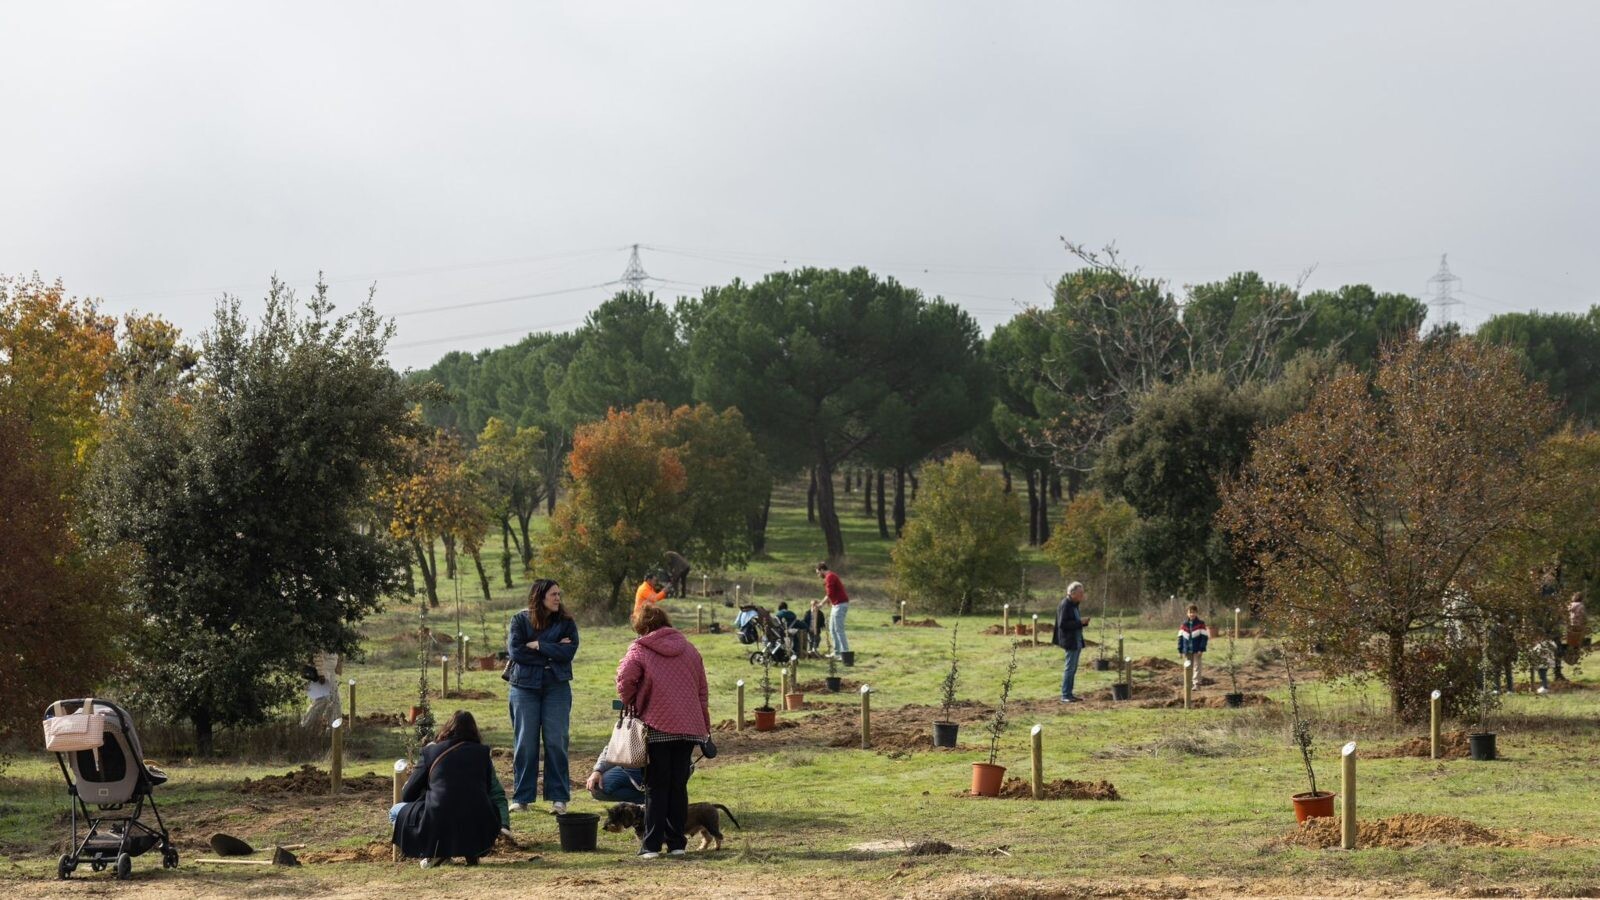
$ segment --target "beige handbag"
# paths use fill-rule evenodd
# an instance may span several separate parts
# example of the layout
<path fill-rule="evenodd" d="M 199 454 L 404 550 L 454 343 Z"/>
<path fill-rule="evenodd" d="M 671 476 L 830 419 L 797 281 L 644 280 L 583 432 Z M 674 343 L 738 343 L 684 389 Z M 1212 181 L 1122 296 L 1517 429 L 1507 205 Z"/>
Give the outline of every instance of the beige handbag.
<path fill-rule="evenodd" d="M 605 758 L 611 765 L 627 768 L 642 768 L 647 764 L 648 750 L 646 727 L 642 721 L 637 718 L 630 707 L 621 712 L 605 750 Z"/>
<path fill-rule="evenodd" d="M 46 750 L 65 753 L 87 750 L 97 750 L 103 745 L 106 717 L 104 713 L 92 712 L 95 703 L 92 698 L 85 700 L 80 711 L 66 715 L 56 715 L 43 721 Z"/>

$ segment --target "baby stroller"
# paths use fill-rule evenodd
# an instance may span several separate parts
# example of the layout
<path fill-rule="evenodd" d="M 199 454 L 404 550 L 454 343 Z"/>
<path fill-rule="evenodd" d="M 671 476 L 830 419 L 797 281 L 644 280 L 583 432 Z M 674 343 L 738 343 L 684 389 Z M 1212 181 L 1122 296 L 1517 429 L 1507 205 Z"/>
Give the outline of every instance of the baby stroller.
<path fill-rule="evenodd" d="M 146 765 L 131 715 L 114 703 L 101 699 L 59 700 L 46 709 L 44 723 L 46 749 L 56 753 L 71 799 L 71 840 L 68 853 L 58 859 L 57 878 L 66 879 L 85 860 L 96 873 L 113 864 L 115 877 L 120 880 L 130 878 L 133 858 L 159 847 L 164 868 L 176 868 L 180 859 L 156 807 L 152 789 L 168 781 L 165 774 Z M 152 829 L 142 818 L 147 802 L 156 826 Z M 85 829 L 80 838 L 80 818 Z"/>
<path fill-rule="evenodd" d="M 793 657 L 788 634 L 783 622 L 770 614 L 765 608 L 752 605 L 741 606 L 741 613 L 736 620 L 737 632 L 741 643 L 758 645 L 758 649 L 750 653 L 749 660 L 752 665 L 761 665 L 765 658 L 776 664 L 786 663 Z"/>

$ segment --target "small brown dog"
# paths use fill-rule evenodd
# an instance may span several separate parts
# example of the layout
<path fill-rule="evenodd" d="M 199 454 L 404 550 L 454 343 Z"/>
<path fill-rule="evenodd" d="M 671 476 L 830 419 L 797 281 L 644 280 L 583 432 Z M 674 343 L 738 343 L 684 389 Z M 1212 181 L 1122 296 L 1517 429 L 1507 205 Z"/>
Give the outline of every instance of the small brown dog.
<path fill-rule="evenodd" d="M 727 806 L 710 803 L 691 803 L 688 808 L 684 830 L 686 837 L 700 836 L 701 842 L 696 850 L 704 850 L 714 842 L 712 849 L 721 849 L 723 836 L 720 826 L 719 810 L 727 815 L 736 828 L 741 827 Z M 643 839 L 645 827 L 645 808 L 642 804 L 620 803 L 609 807 L 604 827 L 607 832 L 619 833 L 631 828 L 639 839 Z"/>

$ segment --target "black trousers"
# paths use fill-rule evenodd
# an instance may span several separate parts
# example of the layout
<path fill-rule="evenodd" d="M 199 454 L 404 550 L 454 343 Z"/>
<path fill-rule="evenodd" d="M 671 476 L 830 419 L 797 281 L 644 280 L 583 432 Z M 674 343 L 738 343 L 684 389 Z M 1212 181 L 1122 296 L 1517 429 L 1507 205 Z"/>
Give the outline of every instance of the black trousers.
<path fill-rule="evenodd" d="M 688 839 L 684 833 L 688 804 L 687 786 L 691 773 L 692 752 L 696 744 L 692 741 L 675 740 L 649 743 L 648 763 L 644 772 L 647 797 L 645 805 L 645 830 L 642 849 L 657 852 L 686 849 Z"/>

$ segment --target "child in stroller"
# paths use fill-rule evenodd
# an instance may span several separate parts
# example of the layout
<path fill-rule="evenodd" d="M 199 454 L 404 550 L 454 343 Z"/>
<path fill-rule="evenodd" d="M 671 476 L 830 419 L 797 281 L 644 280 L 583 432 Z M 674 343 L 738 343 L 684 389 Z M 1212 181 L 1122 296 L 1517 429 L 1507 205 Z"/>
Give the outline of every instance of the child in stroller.
<path fill-rule="evenodd" d="M 164 868 L 176 868 L 179 858 L 154 801 L 153 790 L 167 781 L 166 774 L 146 763 L 132 717 L 117 704 L 101 699 L 59 700 L 46 709 L 44 723 L 46 749 L 55 752 L 70 796 L 71 838 L 67 852 L 58 859 L 57 878 L 65 879 L 86 859 L 95 872 L 114 864 L 114 875 L 119 881 L 131 877 L 132 858 L 159 847 Z M 147 802 L 156 823 L 154 829 L 141 819 Z M 85 823 L 86 833 L 79 837 L 79 818 Z"/>

